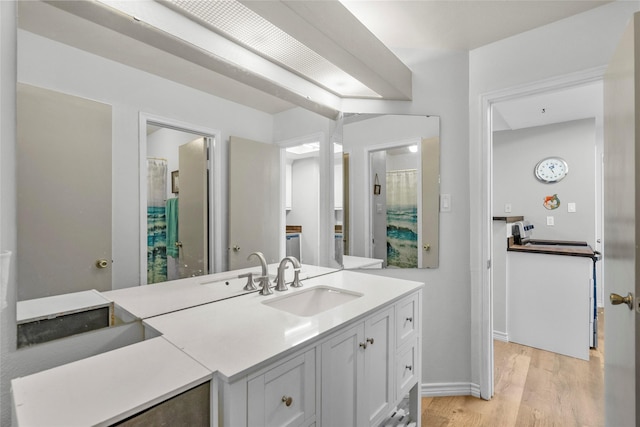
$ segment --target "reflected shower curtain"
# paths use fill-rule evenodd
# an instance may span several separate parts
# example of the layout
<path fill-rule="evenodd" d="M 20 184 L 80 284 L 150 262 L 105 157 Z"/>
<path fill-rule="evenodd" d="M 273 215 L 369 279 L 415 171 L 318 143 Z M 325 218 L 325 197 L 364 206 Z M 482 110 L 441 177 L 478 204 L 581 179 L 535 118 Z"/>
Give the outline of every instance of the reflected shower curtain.
<path fill-rule="evenodd" d="M 166 230 L 167 232 L 166 215 L 167 173 L 167 161 L 163 159 L 147 159 L 147 283 L 149 284 L 167 281 Z"/>
<path fill-rule="evenodd" d="M 387 221 L 387 267 L 414 268 L 418 267 L 417 228 L 417 202 L 418 174 L 417 169 L 388 171 L 386 175 Z"/>

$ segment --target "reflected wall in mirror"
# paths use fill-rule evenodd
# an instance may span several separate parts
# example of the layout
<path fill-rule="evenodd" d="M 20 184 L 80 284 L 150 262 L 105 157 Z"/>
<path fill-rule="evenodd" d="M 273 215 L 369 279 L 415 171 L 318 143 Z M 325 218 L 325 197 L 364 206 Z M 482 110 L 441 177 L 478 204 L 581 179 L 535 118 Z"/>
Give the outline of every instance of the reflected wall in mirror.
<path fill-rule="evenodd" d="M 439 117 L 429 116 L 353 114 L 345 116 L 343 131 L 344 150 L 349 154 L 349 218 L 350 230 L 344 235 L 349 252 L 344 261 L 345 268 L 434 268 L 438 267 L 439 226 Z"/>

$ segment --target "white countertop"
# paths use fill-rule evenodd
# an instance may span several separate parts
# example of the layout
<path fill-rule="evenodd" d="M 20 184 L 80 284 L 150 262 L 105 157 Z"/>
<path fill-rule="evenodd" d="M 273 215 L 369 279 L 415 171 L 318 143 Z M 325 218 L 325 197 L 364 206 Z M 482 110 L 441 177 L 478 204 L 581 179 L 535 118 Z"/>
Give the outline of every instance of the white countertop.
<path fill-rule="evenodd" d="M 23 426 L 99 426 L 112 424 L 207 381 L 218 371 L 223 377 L 231 378 L 313 340 L 330 331 L 421 288 L 421 283 L 349 271 L 330 270 L 334 273 L 303 280 L 304 287 L 262 296 L 255 292 L 148 318 L 142 322 L 159 331 L 162 336 L 28 376 L 11 380 L 17 425 Z M 363 296 L 311 317 L 298 316 L 267 306 L 263 302 L 304 291 L 322 285 L 359 293 Z M 173 308 L 186 305 L 193 300 L 186 294 L 208 286 L 186 284 L 182 288 L 174 282 L 151 292 L 155 311 L 168 307 Z M 139 302 L 137 293 L 135 298 L 121 300 Z M 175 304 L 172 298 L 181 298 Z"/>
<path fill-rule="evenodd" d="M 103 292 L 103 295 L 111 300 L 118 306 L 137 318 L 144 319 L 241 295 L 250 292 L 242 290 L 248 279 L 238 279 L 238 275 L 248 272 L 253 272 L 255 277 L 259 276 L 261 271 L 259 266 L 234 271 L 187 278 L 155 284 L 133 287 L 111 291 Z M 299 275 L 301 279 L 330 273 L 338 270 L 334 269 L 303 264 Z M 276 278 L 278 264 L 269 264 L 268 269 L 269 276 Z M 285 279 L 289 282 L 293 280 L 293 268 L 288 268 L 285 272 Z"/>
<path fill-rule="evenodd" d="M 32 321 L 54 318 L 61 315 L 79 312 L 101 307 L 108 307 L 112 305 L 111 301 L 103 296 L 96 290 L 83 291 L 28 300 L 18 301 L 17 306 L 16 318 L 17 324 L 20 324 Z"/>
<path fill-rule="evenodd" d="M 349 255 L 343 255 L 343 265 L 344 269 L 357 269 L 374 267 L 378 268 L 382 268 L 384 260 L 380 259 L 360 257 Z"/>
<path fill-rule="evenodd" d="M 304 287 L 264 296 L 254 293 L 148 319 L 143 323 L 162 333 L 164 337 L 212 371 L 217 371 L 227 378 L 231 378 L 302 343 L 313 339 L 380 306 L 400 298 L 422 287 L 421 283 L 343 270 L 338 272 L 302 281 Z M 262 302 L 292 294 L 320 285 L 361 293 L 363 296 L 311 317 L 301 317 L 267 306 Z"/>
<path fill-rule="evenodd" d="M 13 379 L 11 384 L 17 423 L 22 427 L 63 426 L 99 426 L 108 425 L 128 417 L 211 379 L 212 373 L 163 338 L 159 337 L 25 377 Z"/>

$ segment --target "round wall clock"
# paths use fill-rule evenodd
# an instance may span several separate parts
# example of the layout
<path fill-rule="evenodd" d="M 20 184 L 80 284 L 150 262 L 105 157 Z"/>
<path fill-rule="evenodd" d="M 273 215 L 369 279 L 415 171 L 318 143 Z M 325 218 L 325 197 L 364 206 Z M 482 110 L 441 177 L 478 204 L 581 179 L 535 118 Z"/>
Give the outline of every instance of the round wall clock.
<path fill-rule="evenodd" d="M 549 157 L 539 161 L 536 165 L 534 171 L 535 177 L 540 181 L 544 183 L 554 183 L 559 181 L 567 175 L 568 171 L 568 165 L 564 159 L 557 157 Z"/>

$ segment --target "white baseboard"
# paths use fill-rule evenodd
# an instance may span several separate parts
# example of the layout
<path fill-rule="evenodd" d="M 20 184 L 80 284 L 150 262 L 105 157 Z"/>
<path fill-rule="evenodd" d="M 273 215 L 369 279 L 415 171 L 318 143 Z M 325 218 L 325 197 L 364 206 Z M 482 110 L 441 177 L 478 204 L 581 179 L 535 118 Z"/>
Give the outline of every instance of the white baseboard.
<path fill-rule="evenodd" d="M 493 337 L 496 341 L 497 340 L 505 342 L 509 342 L 508 334 L 504 332 L 494 330 L 493 333 Z"/>
<path fill-rule="evenodd" d="M 459 383 L 426 383 L 421 384 L 421 397 L 434 397 L 457 396 L 466 396 L 468 395 L 480 398 L 480 388 L 478 384 L 461 382 Z"/>

